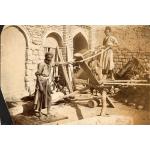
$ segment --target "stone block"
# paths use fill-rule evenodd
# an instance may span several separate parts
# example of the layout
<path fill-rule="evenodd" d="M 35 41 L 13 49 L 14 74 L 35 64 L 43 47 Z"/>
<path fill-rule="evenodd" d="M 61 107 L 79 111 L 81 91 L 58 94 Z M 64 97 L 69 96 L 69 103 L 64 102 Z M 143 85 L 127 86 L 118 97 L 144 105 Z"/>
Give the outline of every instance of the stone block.
<path fill-rule="evenodd" d="M 32 62 L 33 64 L 37 64 L 37 60 L 33 60 Z"/>
<path fill-rule="evenodd" d="M 38 55 L 38 51 L 36 50 L 34 50 L 33 53 L 33 55 Z"/>
<path fill-rule="evenodd" d="M 26 64 L 32 64 L 32 60 L 28 60 L 27 59 Z"/>
<path fill-rule="evenodd" d="M 44 52 L 43 51 L 39 51 L 39 56 L 44 56 Z"/>
<path fill-rule="evenodd" d="M 31 76 L 32 72 L 30 69 L 27 69 L 25 75 L 27 76 Z"/>
<path fill-rule="evenodd" d="M 26 69 L 33 70 L 34 69 L 34 65 L 32 64 L 26 64 Z"/>
<path fill-rule="evenodd" d="M 33 50 L 39 49 L 39 45 L 32 44 L 31 49 L 32 47 L 32 51 Z"/>
<path fill-rule="evenodd" d="M 32 55 L 32 50 L 30 49 L 27 50 L 27 55 Z"/>
<path fill-rule="evenodd" d="M 30 76 L 25 76 L 25 82 L 27 82 L 32 81 L 32 77 Z"/>
<path fill-rule="evenodd" d="M 121 56 L 118 57 L 121 58 L 121 59 L 125 57 L 121 55 Z"/>
<path fill-rule="evenodd" d="M 29 55 L 27 55 L 27 60 L 32 61 L 33 59 L 33 55 L 31 54 Z"/>

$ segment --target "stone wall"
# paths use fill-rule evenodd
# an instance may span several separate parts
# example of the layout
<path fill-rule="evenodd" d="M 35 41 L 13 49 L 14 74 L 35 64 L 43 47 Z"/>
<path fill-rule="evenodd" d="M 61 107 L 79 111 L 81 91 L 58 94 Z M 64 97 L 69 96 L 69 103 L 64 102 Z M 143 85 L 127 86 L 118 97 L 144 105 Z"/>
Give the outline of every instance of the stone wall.
<path fill-rule="evenodd" d="M 44 59 L 44 53 L 45 53 L 44 49 L 44 45 L 43 45 L 46 38 L 51 32 L 55 32 L 56 33 L 60 36 L 62 40 L 62 44 L 64 48 L 62 50 L 63 56 L 66 61 L 66 54 L 68 50 L 69 61 L 73 59 L 73 37 L 80 32 L 84 35 L 86 39 L 90 46 L 91 40 L 90 36 L 91 36 L 90 28 L 87 26 L 88 27 L 82 26 L 67 26 L 63 25 L 57 26 L 53 25 L 51 26 L 49 25 L 45 26 L 35 25 L 33 26 L 27 25 L 23 27 L 25 28 L 23 29 L 27 30 L 28 36 L 30 39 L 30 44 L 28 48 L 27 49 L 26 56 L 26 60 L 25 64 L 26 68 L 25 73 L 25 79 L 26 89 L 29 93 L 33 93 L 35 88 L 36 78 L 35 73 L 37 69 L 37 64 L 43 61 Z M 67 50 L 66 48 L 67 46 Z"/>
<path fill-rule="evenodd" d="M 119 49 L 115 50 L 114 51 L 114 60 L 116 65 L 115 66 L 116 70 L 120 69 L 123 65 L 124 65 L 133 57 L 134 57 L 138 58 L 143 65 L 146 66 L 150 64 L 150 26 L 111 26 L 112 28 L 112 34 L 118 39 L 119 45 Z M 95 35 L 97 40 L 96 43 L 96 45 L 102 45 L 103 38 L 105 37 L 104 32 L 104 30 L 105 26 L 97 26 L 97 31 Z"/>
<path fill-rule="evenodd" d="M 44 59 L 44 45 L 44 41 L 48 35 L 48 34 L 52 32 L 56 32 L 60 34 L 60 36 L 62 36 L 63 28 L 62 26 L 41 26 L 37 25 L 31 26 L 28 25 L 23 27 L 28 31 L 31 42 L 27 50 L 26 55 L 26 68 L 25 73 L 26 71 L 25 81 L 27 90 L 32 93 L 34 91 L 36 78 L 35 73 L 37 69 L 37 64 L 43 61 Z"/>

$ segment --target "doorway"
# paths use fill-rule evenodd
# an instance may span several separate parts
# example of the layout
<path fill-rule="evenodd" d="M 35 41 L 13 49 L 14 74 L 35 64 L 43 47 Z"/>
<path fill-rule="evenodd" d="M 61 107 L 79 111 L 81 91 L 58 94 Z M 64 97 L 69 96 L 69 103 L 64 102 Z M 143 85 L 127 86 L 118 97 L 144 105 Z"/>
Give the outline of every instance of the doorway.
<path fill-rule="evenodd" d="M 25 91 L 25 83 L 24 79 L 25 75 L 25 55 L 27 46 L 27 42 L 22 30 L 20 28 L 13 26 L 11 26 L 4 29 L 1 34 L 1 86 L 4 97 L 22 97 Z"/>
<path fill-rule="evenodd" d="M 76 34 L 73 39 L 73 43 L 74 53 L 81 53 L 81 54 L 85 53 L 88 49 L 88 43 L 86 39 L 81 32 L 77 34 Z M 82 68 L 80 68 L 80 70 L 76 72 L 74 72 L 74 77 L 78 79 L 81 79 L 79 78 L 83 79 L 87 79 L 87 77 L 86 72 L 85 74 Z"/>

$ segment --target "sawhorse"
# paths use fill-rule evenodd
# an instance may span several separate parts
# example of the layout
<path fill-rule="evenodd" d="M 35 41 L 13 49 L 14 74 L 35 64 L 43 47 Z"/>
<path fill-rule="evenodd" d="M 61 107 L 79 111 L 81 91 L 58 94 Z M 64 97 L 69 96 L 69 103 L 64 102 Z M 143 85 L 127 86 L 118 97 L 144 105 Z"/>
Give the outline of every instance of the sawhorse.
<path fill-rule="evenodd" d="M 95 89 L 96 89 L 101 93 L 102 97 L 102 109 L 100 113 L 101 116 L 106 115 L 107 103 L 112 107 L 114 108 L 115 106 L 114 104 L 107 94 L 107 87 L 104 86 L 99 83 L 100 82 L 96 79 L 91 70 L 87 64 L 84 60 L 83 56 L 81 55 L 83 54 L 78 53 L 77 52 L 74 56 L 76 60 L 76 61 L 86 73 L 88 75 L 90 82 Z"/>

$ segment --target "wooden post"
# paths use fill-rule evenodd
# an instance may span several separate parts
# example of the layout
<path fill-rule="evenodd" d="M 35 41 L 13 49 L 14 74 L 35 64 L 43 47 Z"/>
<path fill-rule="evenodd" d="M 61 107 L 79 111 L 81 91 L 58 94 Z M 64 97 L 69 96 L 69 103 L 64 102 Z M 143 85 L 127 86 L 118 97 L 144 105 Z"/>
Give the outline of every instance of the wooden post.
<path fill-rule="evenodd" d="M 57 76 L 58 76 L 58 66 L 55 66 L 54 71 L 54 75 Z M 55 62 L 58 62 L 58 54 L 56 48 L 55 51 Z"/>
<path fill-rule="evenodd" d="M 100 57 L 99 68 L 100 68 L 99 73 L 99 79 L 102 80 L 103 76 L 102 72 L 103 64 L 103 53 L 100 53 L 102 54 L 98 57 Z M 102 51 L 103 51 L 103 50 L 102 49 Z"/>
<path fill-rule="evenodd" d="M 148 88 L 148 96 L 147 94 L 148 100 L 148 109 L 149 115 L 148 113 L 149 116 L 148 117 L 150 121 L 150 88 Z"/>
<path fill-rule="evenodd" d="M 114 104 L 108 95 L 106 95 L 106 100 L 110 107 L 115 108 L 115 105 Z"/>
<path fill-rule="evenodd" d="M 103 89 L 102 94 L 102 107 L 100 115 L 101 116 L 107 115 L 106 114 L 107 103 L 106 100 L 107 94 L 105 89 Z"/>
<path fill-rule="evenodd" d="M 53 78 L 54 72 L 54 67 L 51 67 L 49 78 L 49 83 L 51 83 Z M 54 56 L 53 56 L 51 64 L 54 64 L 55 58 L 55 54 L 54 52 Z"/>
<path fill-rule="evenodd" d="M 71 83 L 69 79 L 69 77 L 67 72 L 66 65 L 65 67 L 62 63 L 60 66 L 62 67 L 63 72 L 67 85 L 68 88 L 70 93 L 73 92 L 72 84 Z M 58 56 L 60 61 L 63 63 L 64 61 L 62 54 L 59 48 L 57 46 L 56 50 L 57 49 Z"/>

